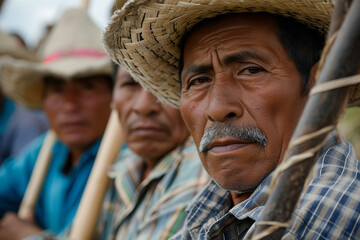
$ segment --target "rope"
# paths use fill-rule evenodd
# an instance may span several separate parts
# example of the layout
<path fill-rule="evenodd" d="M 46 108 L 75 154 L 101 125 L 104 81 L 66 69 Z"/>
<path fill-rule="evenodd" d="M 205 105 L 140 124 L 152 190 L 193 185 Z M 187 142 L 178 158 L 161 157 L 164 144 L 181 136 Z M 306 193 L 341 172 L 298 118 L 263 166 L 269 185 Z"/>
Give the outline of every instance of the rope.
<path fill-rule="evenodd" d="M 352 76 L 339 79 L 324 83 L 317 85 L 312 88 L 310 92 L 310 96 L 315 95 L 315 94 L 336 89 L 339 88 L 345 87 L 358 84 L 360 83 L 360 74 L 356 75 L 354 75 Z"/>

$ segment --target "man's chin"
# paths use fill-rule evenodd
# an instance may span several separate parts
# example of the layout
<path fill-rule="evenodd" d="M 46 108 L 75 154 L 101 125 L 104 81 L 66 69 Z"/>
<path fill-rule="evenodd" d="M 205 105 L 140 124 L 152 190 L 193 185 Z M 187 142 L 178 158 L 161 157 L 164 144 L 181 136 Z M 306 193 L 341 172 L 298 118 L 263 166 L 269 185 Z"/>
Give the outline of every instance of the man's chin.
<path fill-rule="evenodd" d="M 229 179 L 222 180 L 216 181 L 218 180 L 214 179 L 215 183 L 221 188 L 226 190 L 240 194 L 251 192 L 253 192 L 257 187 L 260 183 L 260 181 L 254 182 L 236 181 L 229 181 Z"/>

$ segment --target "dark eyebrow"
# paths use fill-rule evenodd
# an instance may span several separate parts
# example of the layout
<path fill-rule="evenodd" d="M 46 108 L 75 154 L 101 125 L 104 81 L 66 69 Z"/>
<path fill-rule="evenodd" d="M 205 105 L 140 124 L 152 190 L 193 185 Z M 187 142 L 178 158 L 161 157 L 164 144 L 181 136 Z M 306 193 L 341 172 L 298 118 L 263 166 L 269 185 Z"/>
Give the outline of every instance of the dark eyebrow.
<path fill-rule="evenodd" d="M 251 50 L 242 50 L 238 52 L 225 58 L 224 60 L 224 64 L 227 64 L 225 65 L 235 62 L 245 62 L 251 60 L 257 60 L 265 62 L 267 62 L 264 57 L 261 56 L 257 51 Z"/>
<path fill-rule="evenodd" d="M 257 51 L 251 50 L 240 50 L 240 51 L 233 54 L 234 55 L 227 56 L 224 60 L 224 64 L 226 65 L 235 62 L 245 62 L 251 60 L 257 60 L 265 62 L 267 62 L 265 58 L 260 55 Z M 182 75 L 181 80 L 182 83 L 182 79 L 186 79 L 187 75 L 194 73 L 207 72 L 213 69 L 212 65 L 202 65 L 190 64 L 186 69 L 186 70 L 182 72 L 181 77 Z"/>

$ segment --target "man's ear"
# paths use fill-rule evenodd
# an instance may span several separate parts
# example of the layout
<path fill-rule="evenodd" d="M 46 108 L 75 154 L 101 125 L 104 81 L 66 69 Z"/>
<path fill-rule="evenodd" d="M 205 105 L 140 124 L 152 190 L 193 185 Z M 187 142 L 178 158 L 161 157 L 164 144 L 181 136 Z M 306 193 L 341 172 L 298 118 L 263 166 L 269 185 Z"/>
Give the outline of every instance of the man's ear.
<path fill-rule="evenodd" d="M 309 89 L 311 89 L 315 84 L 317 80 L 316 78 L 318 74 L 317 74 L 319 63 L 319 61 L 315 63 L 312 67 L 310 71 L 309 82 Z"/>

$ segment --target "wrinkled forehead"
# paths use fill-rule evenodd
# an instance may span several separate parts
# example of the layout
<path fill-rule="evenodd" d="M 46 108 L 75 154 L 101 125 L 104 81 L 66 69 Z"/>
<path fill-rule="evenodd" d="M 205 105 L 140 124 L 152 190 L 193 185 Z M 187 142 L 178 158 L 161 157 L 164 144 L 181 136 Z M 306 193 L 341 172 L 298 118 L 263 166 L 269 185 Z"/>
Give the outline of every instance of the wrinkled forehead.
<path fill-rule="evenodd" d="M 277 45 L 280 43 L 277 32 L 278 32 L 278 25 L 273 15 L 265 13 L 243 13 L 239 14 L 228 14 L 205 20 L 199 23 L 186 34 L 181 44 L 181 54 L 179 64 L 179 73 L 180 79 L 184 68 L 184 64 L 191 65 L 194 60 L 199 61 L 205 61 L 206 55 L 214 51 L 222 50 L 237 52 L 242 44 L 246 44 L 253 45 L 256 41 L 258 44 L 263 42 L 264 47 L 269 44 L 272 45 Z"/>
<path fill-rule="evenodd" d="M 197 24 L 186 33 L 183 37 L 179 45 L 181 50 L 180 63 L 180 73 L 183 66 L 184 54 L 185 48 L 194 48 L 194 43 L 198 42 L 202 42 L 202 46 L 206 48 L 207 42 L 207 38 L 212 35 L 215 37 L 224 30 L 225 26 L 229 30 L 237 31 L 241 27 L 246 31 L 246 28 L 257 28 L 262 27 L 262 30 L 274 34 L 276 34 L 278 27 L 274 15 L 267 13 L 233 13 L 231 14 L 226 14 L 217 16 L 213 18 L 206 19 L 202 21 Z M 243 34 L 246 35 L 246 32 Z"/>

